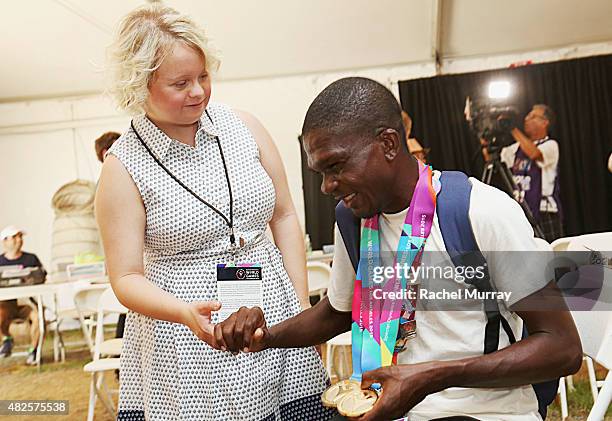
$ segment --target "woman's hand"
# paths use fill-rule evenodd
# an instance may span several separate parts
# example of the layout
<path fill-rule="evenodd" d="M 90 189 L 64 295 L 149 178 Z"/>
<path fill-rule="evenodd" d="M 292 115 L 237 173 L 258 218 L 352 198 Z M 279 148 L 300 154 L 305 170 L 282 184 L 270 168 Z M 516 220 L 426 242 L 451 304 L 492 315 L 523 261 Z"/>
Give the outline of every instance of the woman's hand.
<path fill-rule="evenodd" d="M 214 326 L 211 322 L 211 311 L 218 311 L 221 307 L 221 303 L 214 301 L 201 301 L 197 302 L 186 303 L 183 309 L 182 320 L 182 324 L 186 325 L 197 337 L 211 346 L 217 348 L 214 338 Z"/>

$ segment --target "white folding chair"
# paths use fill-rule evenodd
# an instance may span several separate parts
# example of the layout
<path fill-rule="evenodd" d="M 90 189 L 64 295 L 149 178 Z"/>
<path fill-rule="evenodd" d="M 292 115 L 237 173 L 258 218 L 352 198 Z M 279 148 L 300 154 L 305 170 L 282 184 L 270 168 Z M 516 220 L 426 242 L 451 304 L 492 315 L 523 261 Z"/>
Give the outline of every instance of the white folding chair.
<path fill-rule="evenodd" d="M 600 233 L 584 234 L 576 237 L 572 237 L 567 249 L 569 251 L 584 251 L 591 250 L 589 251 L 612 252 L 612 232 L 602 232 Z"/>
<path fill-rule="evenodd" d="M 544 251 L 552 251 L 551 243 L 550 245 L 546 240 L 536 237 L 534 237 L 534 239 L 537 245 L 539 250 Z"/>
<path fill-rule="evenodd" d="M 571 312 L 577 326 L 581 339 L 584 354 L 608 369 L 612 368 L 612 312 Z M 602 420 L 612 398 L 612 377 L 609 372 L 604 381 L 600 382 L 596 382 L 592 361 L 587 360 L 589 371 L 589 377 L 591 384 L 594 401 L 594 405 L 588 417 L 588 421 Z M 601 386 L 601 390 L 598 390 L 598 386 Z"/>
<path fill-rule="evenodd" d="M 601 233 L 595 233 L 563 238 L 556 240 L 551 244 L 556 252 L 575 252 L 579 251 L 608 252 L 612 249 L 612 232 L 603 232 Z M 597 394 L 597 382 L 595 379 L 595 373 L 592 359 L 585 355 L 584 359 L 586 362 L 592 394 L 595 400 Z M 572 375 L 566 378 L 568 390 L 574 390 Z M 610 303 L 608 301 L 601 299 L 599 300 L 605 303 Z"/>
<path fill-rule="evenodd" d="M 609 371 L 603 381 L 599 381 L 595 380 L 596 386 L 599 388 L 597 397 L 586 421 L 598 421 L 603 419 L 612 399 L 612 339 L 608 333 L 606 340 L 594 360 L 604 366 Z"/>
<path fill-rule="evenodd" d="M 330 284 L 331 270 L 329 265 L 319 262 L 307 262 L 308 287 L 309 291 L 309 296 L 319 296 L 320 299 L 323 299 Z"/>
<path fill-rule="evenodd" d="M 569 416 L 568 409 L 567 394 L 566 381 L 568 385 L 571 384 L 571 376 L 566 377 L 561 377 L 559 381 L 558 391 L 557 392 L 559 396 L 561 405 L 561 412 L 562 420 L 565 420 Z M 546 240 L 536 237 L 534 239 L 537 245 L 539 250 L 546 252 L 552 252 L 554 248 L 552 244 L 549 244 Z"/>
<path fill-rule="evenodd" d="M 114 417 L 117 415 L 110 392 L 104 382 L 104 373 L 108 371 L 114 372 L 120 368 L 120 358 L 114 357 L 102 358 L 102 355 L 109 353 L 114 354 L 116 350 L 120 353 L 120 344 L 116 340 L 112 340 L 104 345 L 104 317 L 108 314 L 117 314 L 124 313 L 128 311 L 117 299 L 111 287 L 102 292 L 98 302 L 93 360 L 84 366 L 84 371 L 91 373 L 89 404 L 87 421 L 92 421 L 94 417 L 94 412 L 97 399 L 99 397 L 107 411 Z"/>
<path fill-rule="evenodd" d="M 567 391 L 572 391 L 575 389 L 573 383 L 573 378 L 571 375 L 565 377 L 561 379 L 559 386 L 559 392 L 561 401 L 561 405 L 562 419 L 564 419 L 568 416 L 567 399 Z M 554 252 L 563 252 L 567 251 L 569 244 L 574 237 L 564 237 L 554 240 L 550 245 Z"/>
<path fill-rule="evenodd" d="M 348 371 L 350 354 L 351 338 L 351 332 L 349 331 L 337 336 L 326 342 L 326 367 L 330 380 L 334 375 L 339 379 L 340 379 L 349 374 Z M 339 346 L 342 353 L 341 368 L 340 370 L 335 369 L 333 362 L 335 349 Z"/>
<path fill-rule="evenodd" d="M 555 252 L 562 251 L 566 251 L 569 245 L 569 244 L 574 237 L 563 237 L 565 238 L 560 238 L 553 241 L 551 244 L 552 247 Z"/>
<path fill-rule="evenodd" d="M 76 317 L 79 321 L 85 342 L 92 356 L 94 352 L 94 345 L 93 334 L 96 323 L 96 315 L 98 311 L 98 303 L 101 296 L 106 290 L 111 288 L 109 284 L 90 284 L 85 282 L 74 286 L 75 294 L 73 299 L 75 308 L 74 310 Z"/>
<path fill-rule="evenodd" d="M 55 305 L 55 318 L 51 321 L 55 323 L 54 348 L 54 360 L 57 361 L 59 353 L 62 363 L 65 359 L 65 348 L 60 331 L 61 325 L 65 320 L 77 320 L 84 333 L 85 343 L 93 354 L 93 343 L 91 335 L 95 321 L 96 305 L 99 295 L 90 297 L 86 305 L 79 310 L 77 303 L 80 299 L 75 297 L 79 292 L 92 286 L 92 280 L 98 280 L 105 277 L 105 267 L 104 262 L 99 262 L 92 264 L 74 264 L 74 258 L 59 258 L 52 263 L 55 268 L 54 274 L 56 278 L 74 281 L 62 286 L 58 295 L 65 295 L 71 297 L 70 303 L 59 310 Z M 87 324 L 88 329 L 84 329 Z M 90 334 L 85 334 L 86 330 Z"/>
<path fill-rule="evenodd" d="M 584 355 L 589 357 L 609 370 L 612 368 L 612 312 L 592 311 L 573 311 L 572 314 L 580 336 Z M 594 404 L 586 421 L 598 421 L 603 420 L 606 411 L 612 399 L 612 371 L 609 371 L 605 380 L 600 383 L 602 389 L 598 390 L 598 386 L 595 376 L 592 363 L 587 360 L 587 364 L 589 368 L 589 376 L 594 397 Z"/>

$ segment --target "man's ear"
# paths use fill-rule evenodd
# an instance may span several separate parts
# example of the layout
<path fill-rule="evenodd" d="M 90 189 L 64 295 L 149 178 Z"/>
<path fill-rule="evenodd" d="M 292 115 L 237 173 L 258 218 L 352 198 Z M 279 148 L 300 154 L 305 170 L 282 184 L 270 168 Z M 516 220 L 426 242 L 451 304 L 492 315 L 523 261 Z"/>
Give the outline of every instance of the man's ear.
<path fill-rule="evenodd" d="M 379 135 L 379 139 L 383 148 L 384 153 L 385 157 L 388 161 L 392 161 L 399 154 L 400 150 L 403 146 L 401 137 L 399 133 L 395 130 L 391 128 L 387 128 L 382 131 Z"/>

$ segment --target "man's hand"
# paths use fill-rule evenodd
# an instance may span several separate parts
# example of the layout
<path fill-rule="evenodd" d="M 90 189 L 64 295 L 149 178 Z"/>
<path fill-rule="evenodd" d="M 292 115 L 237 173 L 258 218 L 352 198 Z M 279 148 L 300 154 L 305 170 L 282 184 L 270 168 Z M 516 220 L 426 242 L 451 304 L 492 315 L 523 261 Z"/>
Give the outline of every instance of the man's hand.
<path fill-rule="evenodd" d="M 487 163 L 490 161 L 490 157 L 488 151 L 489 142 L 485 139 L 484 138 L 480 138 L 481 150 L 485 163 Z"/>
<path fill-rule="evenodd" d="M 263 312 L 259 307 L 250 308 L 242 307 L 224 321 L 214 326 L 214 338 L 217 348 L 235 353 L 241 352 L 257 352 L 266 349 L 269 345 L 271 337 L 270 333 L 267 327 Z"/>
<path fill-rule="evenodd" d="M 356 421 L 366 421 L 389 420 L 402 418 L 406 413 L 424 399 L 428 395 L 437 391 L 434 386 L 440 382 L 433 377 L 435 372 L 439 372 L 436 368 L 439 362 L 428 362 L 417 364 L 389 366 L 370 371 L 364 373 L 361 386 L 366 389 L 376 382 L 382 386 L 382 392 L 373 409 L 361 417 L 349 419 Z"/>
<path fill-rule="evenodd" d="M 197 337 L 215 348 L 213 334 L 214 325 L 211 322 L 211 311 L 218 311 L 221 307 L 221 303 L 214 301 L 204 301 L 198 302 L 187 303 L 184 307 L 182 319 L 182 323 L 188 327 Z"/>
<path fill-rule="evenodd" d="M 515 141 L 519 143 L 519 146 L 528 157 L 532 160 L 543 161 L 543 155 L 541 151 L 535 144 L 533 140 L 529 138 L 526 134 L 516 127 L 514 127 L 510 132 Z"/>

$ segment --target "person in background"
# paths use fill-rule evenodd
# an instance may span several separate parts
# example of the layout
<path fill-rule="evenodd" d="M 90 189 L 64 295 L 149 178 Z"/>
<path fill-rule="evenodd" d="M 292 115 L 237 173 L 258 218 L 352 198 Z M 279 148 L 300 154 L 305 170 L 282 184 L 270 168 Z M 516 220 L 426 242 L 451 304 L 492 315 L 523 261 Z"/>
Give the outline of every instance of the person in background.
<path fill-rule="evenodd" d="M 517 201 L 526 203 L 543 232 L 545 241 L 551 242 L 564 236 L 560 195 L 558 167 L 559 159 L 559 146 L 557 142 L 549 137 L 549 132 L 555 121 L 554 113 L 550 107 L 544 104 L 535 104 L 525 118 L 523 131 L 516 127 L 512 128 L 510 132 L 516 143 L 502 149 L 500 155 L 501 160 L 512 172 L 516 189 L 513 193 Z M 482 149 L 485 162 L 489 159 L 486 141 L 481 139 Z"/>
<path fill-rule="evenodd" d="M 0 301 L 0 332 L 2 335 L 2 343 L 0 347 L 0 357 L 4 358 L 11 355 L 13 346 L 13 339 L 9 333 L 10 324 L 15 320 L 27 320 L 30 324 L 30 335 L 31 341 L 26 362 L 27 365 L 36 365 L 36 349 L 38 344 L 40 331 L 39 329 L 38 310 L 33 306 L 28 304 L 24 305 L 18 305 L 17 300 L 8 300 L 6 301 Z M 22 251 L 24 230 L 13 226 L 7 226 L 0 233 L 4 252 L 0 257 L 0 272 L 3 266 L 37 267 L 42 268 L 42 264 L 36 255 Z"/>
<path fill-rule="evenodd" d="M 128 307 L 121 358 L 118 420 L 328 420 L 335 414 L 323 407 L 319 397 L 329 381 L 316 349 L 271 350 L 261 354 L 245 356 L 218 351 L 204 342 L 212 340 L 212 322 L 219 316 L 210 312 L 219 310 L 218 265 L 257 264 L 261 271 L 261 299 L 264 311 L 275 324 L 309 307 L 304 242 L 280 156 L 270 135 L 254 116 L 211 101 L 211 75 L 219 63 L 202 29 L 188 17 L 157 3 L 130 12 L 122 21 L 111 50 L 109 66 L 114 75 L 112 91 L 119 106 L 134 116 L 131 127 L 112 145 L 103 164 L 95 206 L 111 285 L 119 301 Z M 278 249 L 264 234 L 269 225 Z"/>
<path fill-rule="evenodd" d="M 99 137 L 95 141 L 95 149 L 96 155 L 99 161 L 99 162 L 103 163 L 107 152 L 113 144 L 120 136 L 120 134 L 116 132 L 110 131 L 105 133 Z"/>
<path fill-rule="evenodd" d="M 424 163 L 427 163 L 427 155 L 430 149 L 428 148 L 423 148 L 420 143 L 416 138 L 411 138 L 412 119 L 406 111 L 402 111 L 401 113 L 404 126 L 406 134 L 406 143 L 408 147 L 408 151 L 419 160 Z"/>

